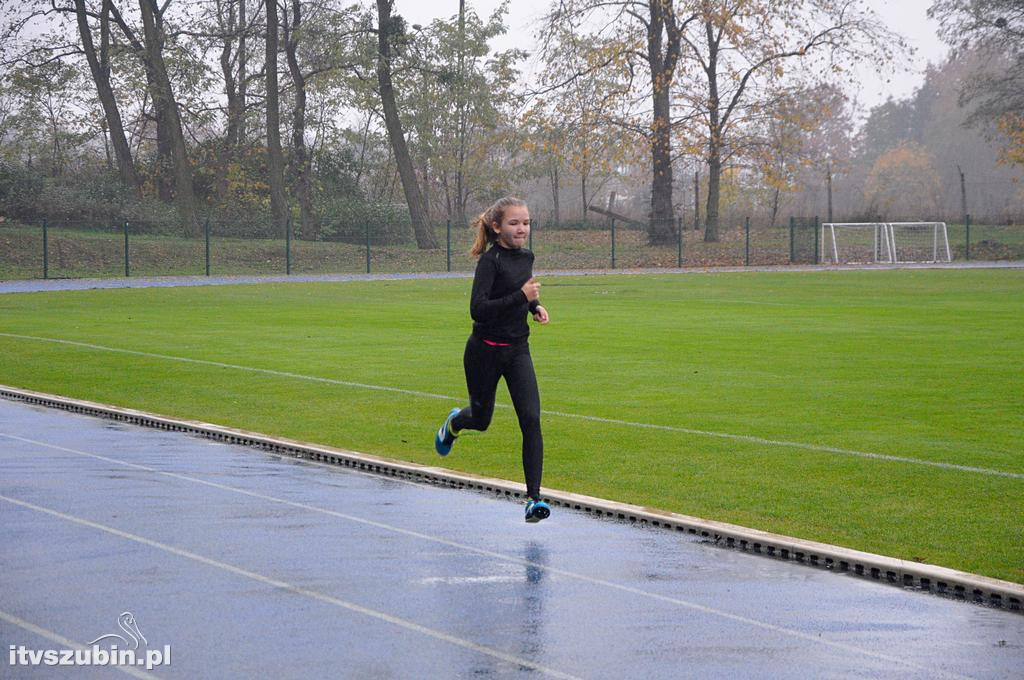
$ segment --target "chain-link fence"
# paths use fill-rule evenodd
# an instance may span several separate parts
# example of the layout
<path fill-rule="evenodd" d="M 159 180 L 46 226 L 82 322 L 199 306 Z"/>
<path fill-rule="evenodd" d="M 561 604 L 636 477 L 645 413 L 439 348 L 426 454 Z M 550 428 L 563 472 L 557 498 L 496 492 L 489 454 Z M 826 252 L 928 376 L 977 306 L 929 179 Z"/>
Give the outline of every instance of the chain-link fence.
<path fill-rule="evenodd" d="M 439 248 L 419 249 L 410 223 L 368 224 L 338 240 L 309 240 L 297 238 L 290 224 L 279 237 L 243 238 L 234 230 L 221 229 L 215 220 L 206 220 L 196 234 L 188 237 L 154 233 L 143 222 L 104 223 L 67 220 L 29 224 L 9 221 L 0 222 L 0 279 L 147 276 L 261 275 L 280 274 L 343 273 L 468 272 L 476 266 L 469 252 L 474 236 L 470 228 L 441 222 L 430 225 Z M 529 246 L 536 253 L 538 270 L 614 269 L 811 264 L 821 262 L 821 221 L 816 217 L 797 217 L 771 226 L 749 220 L 719 225 L 717 241 L 706 241 L 704 232 L 677 220 L 653 228 L 633 221 L 603 220 L 583 226 L 565 227 L 534 221 Z M 973 224 L 968 220 L 946 226 L 953 260 L 1024 260 L 1024 225 Z M 273 229 L 261 228 L 256 233 L 273 233 Z"/>

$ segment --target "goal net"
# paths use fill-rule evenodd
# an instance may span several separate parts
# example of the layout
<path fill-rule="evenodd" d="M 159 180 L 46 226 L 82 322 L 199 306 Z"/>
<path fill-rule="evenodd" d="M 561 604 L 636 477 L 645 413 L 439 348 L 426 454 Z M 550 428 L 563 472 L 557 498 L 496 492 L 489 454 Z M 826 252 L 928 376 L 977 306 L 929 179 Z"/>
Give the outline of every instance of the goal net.
<path fill-rule="evenodd" d="M 821 250 L 820 261 L 824 263 L 839 264 L 860 264 L 884 262 L 893 262 L 892 251 L 888 237 L 888 231 L 886 223 L 825 223 L 821 225 L 822 235 L 819 241 Z"/>
<path fill-rule="evenodd" d="M 946 226 L 945 222 L 902 222 L 898 223 L 889 223 L 888 227 L 895 262 L 951 262 L 951 257 Z"/>
<path fill-rule="evenodd" d="M 820 258 L 822 262 L 836 264 L 901 263 L 918 262 L 951 262 L 946 224 L 942 222 L 916 222 L 880 223 L 825 223 L 821 225 Z"/>

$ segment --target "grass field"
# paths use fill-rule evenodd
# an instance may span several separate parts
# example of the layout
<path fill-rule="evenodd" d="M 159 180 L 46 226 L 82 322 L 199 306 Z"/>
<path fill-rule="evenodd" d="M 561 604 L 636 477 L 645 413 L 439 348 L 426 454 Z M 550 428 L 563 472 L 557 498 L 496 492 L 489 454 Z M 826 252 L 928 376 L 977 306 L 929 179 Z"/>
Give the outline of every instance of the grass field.
<path fill-rule="evenodd" d="M 900 270 L 695 275 L 548 277 L 542 293 L 553 323 L 533 329 L 532 348 L 541 386 L 546 452 L 544 485 L 1024 582 L 1024 270 Z M 468 328 L 468 279 L 114 290 L 0 295 L 0 383 L 195 419 L 520 481 L 519 435 L 511 409 L 499 408 L 487 434 L 463 436 L 443 461 L 432 452 L 432 433 L 449 408 L 465 400 L 461 355 Z M 233 367 L 179 361 L 173 357 L 219 362 Z M 914 460 L 887 460 L 861 455 L 875 453 Z M 289 378 L 239 367 L 293 373 Z M 321 377 L 365 386 L 309 380 Z M 498 404 L 509 403 L 503 386 Z"/>

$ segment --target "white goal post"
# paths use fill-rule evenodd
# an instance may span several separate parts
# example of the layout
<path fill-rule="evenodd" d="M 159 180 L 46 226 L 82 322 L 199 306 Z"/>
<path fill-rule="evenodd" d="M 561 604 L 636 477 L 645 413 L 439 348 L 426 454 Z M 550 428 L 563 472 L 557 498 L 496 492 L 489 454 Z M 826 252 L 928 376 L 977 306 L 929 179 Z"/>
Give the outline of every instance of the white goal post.
<path fill-rule="evenodd" d="M 910 263 L 915 262 L 948 262 L 952 261 L 946 224 L 942 222 L 879 222 L 875 223 L 823 223 L 821 227 L 819 260 L 824 263 L 834 264 Z"/>

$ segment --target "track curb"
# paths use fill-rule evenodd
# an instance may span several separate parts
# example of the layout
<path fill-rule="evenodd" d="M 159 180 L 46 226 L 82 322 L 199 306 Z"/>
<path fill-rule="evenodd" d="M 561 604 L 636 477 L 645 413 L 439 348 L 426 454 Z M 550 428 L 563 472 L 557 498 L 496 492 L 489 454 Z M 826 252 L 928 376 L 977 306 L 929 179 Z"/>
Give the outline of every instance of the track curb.
<path fill-rule="evenodd" d="M 551 504 L 591 514 L 684 533 L 726 547 L 887 583 L 987 605 L 1019 613 L 1024 612 L 1024 585 L 959 571 L 936 565 L 914 562 L 786 536 L 730 524 L 558 490 L 546 489 L 543 497 Z M 152 428 L 188 433 L 223 442 L 251 447 L 266 451 L 414 481 L 468 489 L 516 499 L 525 497 L 525 486 L 520 483 L 370 455 L 357 452 L 265 435 L 203 422 L 172 418 L 142 411 L 0 385 L 0 396 L 7 399 L 121 421 Z"/>

